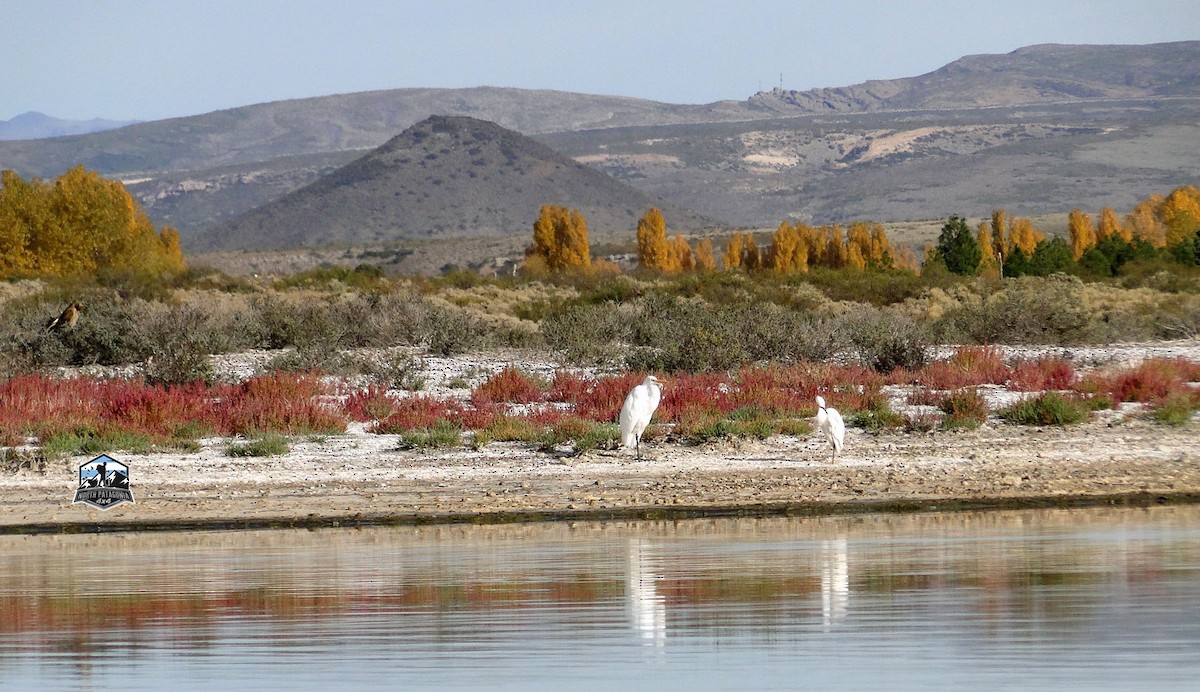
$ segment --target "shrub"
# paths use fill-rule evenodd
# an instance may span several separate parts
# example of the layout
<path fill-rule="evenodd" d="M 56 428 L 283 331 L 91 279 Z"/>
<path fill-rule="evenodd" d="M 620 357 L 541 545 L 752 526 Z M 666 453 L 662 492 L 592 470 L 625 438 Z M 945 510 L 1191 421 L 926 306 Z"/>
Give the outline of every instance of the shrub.
<path fill-rule="evenodd" d="M 904 417 L 904 429 L 908 432 L 926 433 L 932 431 L 937 427 L 938 419 L 938 415 L 925 411 L 906 414 Z"/>
<path fill-rule="evenodd" d="M 254 440 L 243 442 L 234 442 L 227 447 L 226 454 L 231 457 L 265 457 L 286 455 L 291 450 L 287 438 L 273 434 L 268 434 Z"/>
<path fill-rule="evenodd" d="M 1020 361 L 1013 366 L 1010 387 L 1022 391 L 1064 390 L 1073 387 L 1076 381 L 1076 374 L 1070 362 L 1060 356 L 1043 356 L 1033 361 L 1025 360 Z"/>
<path fill-rule="evenodd" d="M 1078 423 L 1086 420 L 1089 414 L 1088 409 L 1079 399 L 1064 396 L 1054 392 L 1048 392 L 1038 396 L 1024 399 L 999 411 L 998 415 L 1007 422 L 1029 425 L 1065 425 Z"/>
<path fill-rule="evenodd" d="M 88 426 L 77 426 L 67 429 L 52 429 L 46 432 L 41 441 L 42 454 L 49 458 L 56 458 L 66 456 L 91 455 L 118 450 L 136 453 L 149 453 L 153 448 L 153 442 L 145 435 L 109 427 L 99 429 Z"/>
<path fill-rule="evenodd" d="M 415 449 L 442 448 L 459 446 L 462 442 L 461 428 L 453 422 L 445 419 L 437 421 L 433 426 L 427 428 L 408 430 L 401 434 L 399 444 L 400 449 Z"/>
<path fill-rule="evenodd" d="M 419 336 L 430 352 L 445 356 L 449 356 L 467 351 L 481 344 L 484 332 L 483 325 L 475 318 L 461 308 L 430 306 L 426 311 L 419 325 Z"/>
<path fill-rule="evenodd" d="M 388 395 L 386 387 L 371 386 L 364 389 L 353 392 L 347 396 L 341 407 L 352 420 L 361 422 L 383 420 L 387 418 L 396 411 L 397 405 L 395 399 Z"/>
<path fill-rule="evenodd" d="M 976 389 L 961 389 L 945 396 L 938 406 L 945 414 L 942 424 L 944 429 L 964 429 L 971 430 L 976 428 L 986 420 L 989 410 L 985 400 Z"/>
<path fill-rule="evenodd" d="M 879 397 L 869 401 L 866 406 L 852 412 L 846 417 L 848 422 L 871 431 L 902 428 L 908 423 L 904 417 L 893 411 L 885 398 Z"/>
<path fill-rule="evenodd" d="M 976 343 L 1041 343 L 1070 344 L 1077 343 L 1086 337 L 1089 327 L 1089 317 L 1080 295 L 1082 284 L 1078 279 L 1059 274 L 1047 278 L 1023 277 L 1005 281 L 1003 290 L 959 305 L 957 309 L 948 312 L 945 318 L 952 333 L 956 333 Z"/>
<path fill-rule="evenodd" d="M 1085 392 L 1110 395 L 1115 401 L 1149 402 L 1164 399 L 1174 392 L 1189 392 L 1190 388 L 1187 383 L 1200 377 L 1200 366 L 1183 359 L 1154 358 L 1145 360 L 1135 366 L 1115 371 L 1091 373 L 1079 386 Z"/>
<path fill-rule="evenodd" d="M 209 355 L 217 350 L 219 329 L 213 323 L 211 316 L 197 306 L 185 305 L 159 316 L 149 328 L 148 340 L 153 353 L 146 361 L 144 371 L 147 381 L 153 384 L 180 384 L 198 381 L 211 382 L 213 378 Z"/>
<path fill-rule="evenodd" d="M 397 400 L 394 412 L 386 418 L 377 422 L 369 431 L 380 434 L 394 434 L 415 430 L 431 428 L 440 421 L 461 419 L 463 413 L 461 405 L 457 403 L 424 396 L 412 396 Z"/>
<path fill-rule="evenodd" d="M 616 425 L 611 423 L 598 423 L 568 414 L 548 427 L 540 445 L 543 450 L 548 450 L 560 445 L 573 444 L 575 454 L 581 454 L 595 449 L 602 444 L 606 445 L 615 442 L 619 432 Z"/>
<path fill-rule="evenodd" d="M 471 399 L 474 404 L 503 402 L 508 403 L 528 403 L 541 400 L 543 396 L 539 387 L 526 375 L 517 369 L 510 366 L 506 366 L 477 387 L 471 392 Z"/>
<path fill-rule="evenodd" d="M 481 430 L 490 440 L 501 441 L 534 442 L 540 439 L 542 431 L 527 418 L 502 414 L 494 417 L 491 423 Z"/>
<path fill-rule="evenodd" d="M 1178 427 L 1191 421 L 1192 413 L 1200 407 L 1200 400 L 1194 392 L 1173 391 L 1161 400 L 1156 401 L 1151 411 L 1151 417 L 1156 421 L 1163 424 Z"/>
<path fill-rule="evenodd" d="M 928 339 L 926 330 L 912 319 L 899 312 L 859 309 L 847 316 L 847 328 L 850 334 L 850 339 L 857 351 L 861 362 L 878 372 L 887 373 L 899 368 L 918 369 L 926 363 Z"/>
<path fill-rule="evenodd" d="M 635 314 L 631 321 L 629 339 L 633 347 L 626 358 L 625 366 L 633 370 L 664 372 L 694 372 L 727 370 L 748 362 L 744 339 L 747 306 L 710 305 L 701 299 L 687 299 L 659 294 L 642 298 L 635 306 Z"/>
<path fill-rule="evenodd" d="M 561 355 L 566 362 L 580 364 L 612 363 L 618 356 L 617 341 L 625 330 L 621 320 L 619 306 L 612 303 L 574 305 L 541 321 L 539 328 L 545 343 L 549 349 Z"/>
<path fill-rule="evenodd" d="M 999 349 L 989 346 L 965 346 L 957 349 L 950 358 L 928 364 L 921 370 L 917 378 L 920 383 L 933 389 L 948 390 L 983 384 L 1005 384 L 1010 376 L 1010 372 Z"/>
<path fill-rule="evenodd" d="M 324 387 L 318 378 L 312 375 L 298 375 L 287 372 L 251 378 L 239 386 L 230 388 L 220 405 L 224 431 L 237 434 L 252 434 L 269 431 L 291 434 L 322 433 L 339 433 L 345 431 L 345 419 L 317 400 L 318 395 L 324 394 Z"/>
<path fill-rule="evenodd" d="M 841 321 L 787 308 L 771 303 L 755 305 L 754 314 L 746 316 L 744 327 L 745 348 L 748 362 L 766 361 L 784 363 L 817 362 L 830 359 L 850 347 L 849 334 Z"/>

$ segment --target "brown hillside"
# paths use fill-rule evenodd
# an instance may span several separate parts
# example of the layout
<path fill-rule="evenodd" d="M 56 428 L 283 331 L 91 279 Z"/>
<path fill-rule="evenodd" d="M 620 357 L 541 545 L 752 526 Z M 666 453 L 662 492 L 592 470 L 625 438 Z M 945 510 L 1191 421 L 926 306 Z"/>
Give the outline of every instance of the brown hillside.
<path fill-rule="evenodd" d="M 582 211 L 594 236 L 630 231 L 644 212 L 653 205 L 663 209 L 672 228 L 694 229 L 719 223 L 667 205 L 603 173 L 558 154 L 545 145 L 493 123 L 467 117 L 434 116 L 416 124 L 373 151 L 306 186 L 194 238 L 190 247 L 201 250 L 265 249 L 330 245 L 359 245 L 425 237 L 479 237 L 529 232 L 542 204 L 562 204 Z"/>

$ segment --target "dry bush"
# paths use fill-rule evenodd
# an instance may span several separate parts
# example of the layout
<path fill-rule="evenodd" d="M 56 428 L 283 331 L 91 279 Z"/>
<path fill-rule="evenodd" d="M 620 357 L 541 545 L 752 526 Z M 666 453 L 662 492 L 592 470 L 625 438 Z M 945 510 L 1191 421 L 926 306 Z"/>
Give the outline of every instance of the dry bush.
<path fill-rule="evenodd" d="M 801 312 L 771 303 L 756 306 L 744 316 L 744 339 L 747 362 L 767 361 L 786 364 L 830 359 L 850 346 L 850 336 L 843 321 L 807 312 Z"/>
<path fill-rule="evenodd" d="M 626 358 L 626 367 L 635 370 L 666 372 L 694 372 L 727 370 L 749 362 L 745 338 L 747 321 L 751 318 L 749 306 L 712 305 L 700 299 L 688 299 L 656 293 L 638 300 L 635 304 L 635 312 L 630 325 L 628 338 L 632 348 Z"/>
<path fill-rule="evenodd" d="M 566 362 L 581 365 L 614 363 L 619 357 L 619 342 L 624 336 L 627 311 L 622 310 L 620 305 L 613 303 L 575 305 L 545 319 L 540 324 L 540 330 L 543 341 L 549 349 L 559 354 Z"/>
<path fill-rule="evenodd" d="M 986 296 L 979 296 L 946 313 L 939 331 L 944 334 L 961 336 L 963 340 L 978 344 L 995 343 L 1015 344 L 1024 343 L 1074 344 L 1082 342 L 1088 337 L 1090 324 L 1089 314 L 1082 304 L 1081 292 L 1082 284 L 1078 278 L 1057 274 L 1050 277 L 1022 277 L 1005 281 L 1001 290 Z"/>
<path fill-rule="evenodd" d="M 851 311 L 844 317 L 846 330 L 860 361 L 877 372 L 886 373 L 900 368 L 917 369 L 925 365 L 929 343 L 928 329 L 900 311 L 860 307 Z"/>

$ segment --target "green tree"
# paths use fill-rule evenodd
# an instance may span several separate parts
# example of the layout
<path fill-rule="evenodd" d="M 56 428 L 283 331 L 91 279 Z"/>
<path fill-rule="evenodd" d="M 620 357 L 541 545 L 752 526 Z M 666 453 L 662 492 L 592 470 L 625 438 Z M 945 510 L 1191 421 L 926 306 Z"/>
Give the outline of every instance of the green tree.
<path fill-rule="evenodd" d="M 1037 245 L 1029 263 L 1030 274 L 1038 276 L 1048 276 L 1053 273 L 1064 272 L 1070 268 L 1075 262 L 1072 247 L 1062 237 L 1056 237 L 1048 241 L 1044 240 Z"/>
<path fill-rule="evenodd" d="M 942 228 L 937 245 L 937 253 L 951 272 L 961 275 L 973 275 L 978 272 L 981 261 L 981 252 L 978 241 L 963 218 L 953 214 Z"/>

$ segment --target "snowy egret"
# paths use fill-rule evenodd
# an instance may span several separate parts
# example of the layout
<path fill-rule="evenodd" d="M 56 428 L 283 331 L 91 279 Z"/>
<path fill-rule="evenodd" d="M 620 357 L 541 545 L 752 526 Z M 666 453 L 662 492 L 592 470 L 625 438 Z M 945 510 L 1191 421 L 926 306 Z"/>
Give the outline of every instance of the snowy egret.
<path fill-rule="evenodd" d="M 634 446 L 636 450 L 636 458 L 640 460 L 640 439 L 659 404 L 664 383 L 653 375 L 649 375 L 627 395 L 619 417 L 621 442 L 624 447 Z"/>
<path fill-rule="evenodd" d="M 836 455 L 842 449 L 845 435 L 845 425 L 841 414 L 834 408 L 827 406 L 823 397 L 818 395 L 815 400 L 818 406 L 817 419 L 818 427 L 833 449 L 831 463 L 836 463 Z"/>

